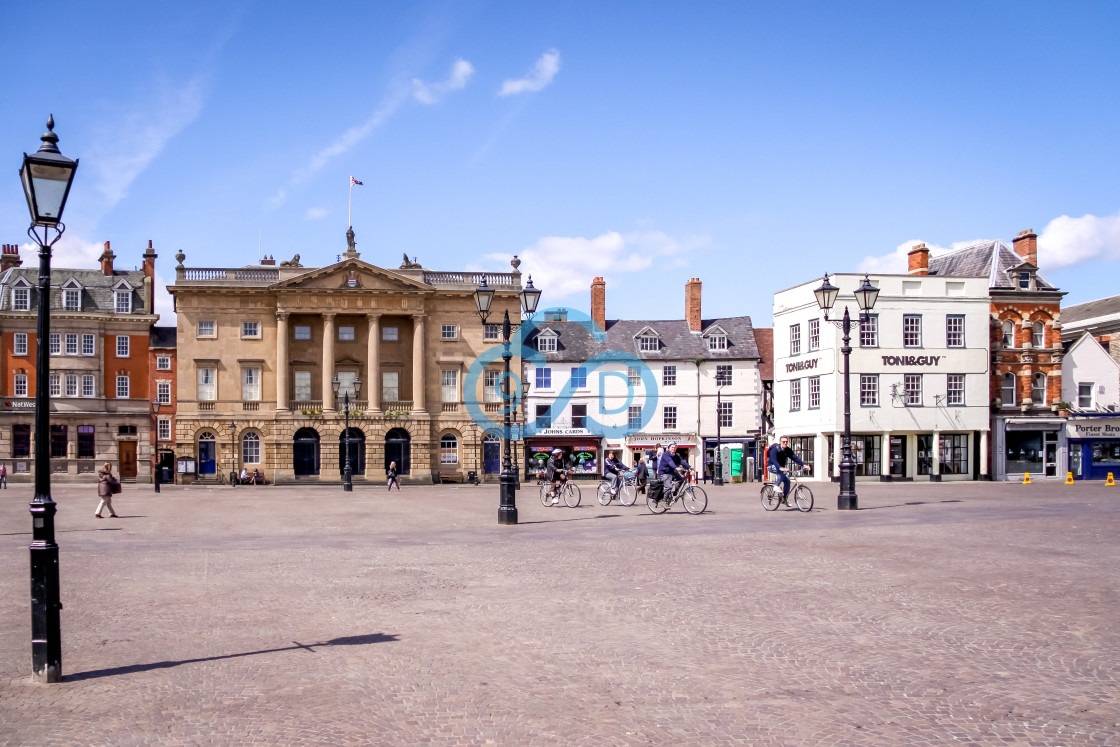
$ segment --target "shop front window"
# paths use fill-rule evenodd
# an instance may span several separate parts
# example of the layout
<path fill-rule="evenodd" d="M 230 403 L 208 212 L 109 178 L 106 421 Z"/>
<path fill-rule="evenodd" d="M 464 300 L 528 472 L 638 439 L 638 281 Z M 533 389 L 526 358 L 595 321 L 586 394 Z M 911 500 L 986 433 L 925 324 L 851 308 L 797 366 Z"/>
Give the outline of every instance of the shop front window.
<path fill-rule="evenodd" d="M 1021 473 L 1032 472 L 1037 474 L 1042 471 L 1043 461 L 1043 434 L 1039 431 L 1014 431 L 1008 430 L 1005 435 L 1006 473 Z"/>
<path fill-rule="evenodd" d="M 865 436 L 853 435 L 851 445 L 853 458 L 856 462 L 856 476 L 878 476 L 881 472 L 881 436 Z"/>
<path fill-rule="evenodd" d="M 811 469 L 815 462 L 815 437 L 811 436 L 794 436 L 789 439 L 790 446 L 798 457 L 804 462 L 807 467 Z"/>
<path fill-rule="evenodd" d="M 933 439 L 932 434 L 919 434 L 917 437 L 917 475 L 932 475 Z"/>
<path fill-rule="evenodd" d="M 940 434 L 940 474 L 969 474 L 969 451 L 968 446 L 969 438 L 968 434 Z"/>

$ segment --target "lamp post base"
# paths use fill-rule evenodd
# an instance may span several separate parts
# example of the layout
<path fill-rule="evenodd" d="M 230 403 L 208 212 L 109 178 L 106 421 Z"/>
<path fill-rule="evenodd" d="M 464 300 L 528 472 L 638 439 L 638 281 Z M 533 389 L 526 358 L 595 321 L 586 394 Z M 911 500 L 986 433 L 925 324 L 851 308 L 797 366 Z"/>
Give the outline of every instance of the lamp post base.
<path fill-rule="evenodd" d="M 498 520 L 499 524 L 510 525 L 518 525 L 518 516 L 515 497 L 516 483 L 516 477 L 512 470 L 506 470 L 501 473 L 499 482 L 500 488 L 500 504 Z"/>
<path fill-rule="evenodd" d="M 33 518 L 33 539 L 30 549 L 31 581 L 32 642 L 32 676 L 36 682 L 53 683 L 62 681 L 60 611 L 59 548 L 55 542 L 53 526 L 56 505 L 49 497 L 44 501 L 38 500 L 30 504 Z"/>
<path fill-rule="evenodd" d="M 842 462 L 841 466 L 840 483 L 840 489 L 838 497 L 838 510 L 858 510 L 858 497 L 855 490 L 855 467 L 854 463 L 849 465 Z"/>

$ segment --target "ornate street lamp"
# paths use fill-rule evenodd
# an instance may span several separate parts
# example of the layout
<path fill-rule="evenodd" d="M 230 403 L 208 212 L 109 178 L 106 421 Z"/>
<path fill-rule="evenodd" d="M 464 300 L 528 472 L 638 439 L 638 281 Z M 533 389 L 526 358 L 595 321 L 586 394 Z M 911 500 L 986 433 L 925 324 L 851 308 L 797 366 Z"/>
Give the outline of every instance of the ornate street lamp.
<path fill-rule="evenodd" d="M 39 247 L 40 264 L 38 290 L 37 351 L 35 425 L 35 491 L 30 507 L 33 520 L 33 540 L 30 546 L 33 678 L 41 682 L 59 682 L 62 678 L 60 613 L 61 609 L 57 543 L 54 534 L 54 518 L 57 508 L 50 494 L 49 387 L 49 313 L 51 248 L 65 231 L 62 216 L 78 163 L 63 156 L 57 148 L 58 136 L 53 132 L 54 122 L 52 114 L 47 121 L 47 132 L 41 136 L 42 144 L 36 153 L 29 155 L 25 153 L 20 175 L 31 218 L 28 234 Z"/>
<path fill-rule="evenodd" d="M 343 392 L 344 396 L 344 406 L 345 428 L 343 439 L 345 454 L 345 458 L 343 474 L 343 490 L 350 493 L 353 489 L 352 478 L 352 469 L 350 449 L 351 442 L 349 420 L 350 405 L 349 400 L 349 388 Z M 336 406 L 341 383 L 337 375 L 332 379 L 332 387 L 336 400 Z M 360 378 L 355 377 L 353 384 L 356 397 L 360 392 L 362 384 Z"/>
<path fill-rule="evenodd" d="M 158 400 L 158 393 L 156 398 L 151 403 L 156 435 L 156 444 L 152 454 L 152 459 L 154 466 L 154 477 L 153 482 L 154 492 L 158 494 L 161 492 L 160 486 L 161 482 L 161 469 L 158 458 L 159 451 L 158 446 L 158 415 L 160 407 L 162 403 Z"/>
<path fill-rule="evenodd" d="M 512 355 L 510 343 L 512 332 L 521 325 L 511 323 L 507 308 L 502 322 L 504 374 L 502 381 L 503 401 L 503 464 L 499 482 L 500 494 L 499 523 L 515 525 L 518 521 L 515 495 L 519 478 L 512 464 L 510 439 L 511 421 L 511 409 L 508 393 L 509 381 L 511 377 L 510 366 Z M 474 294 L 478 313 L 485 329 L 494 297 L 495 291 L 487 285 L 484 275 Z M 529 276 L 527 283 L 519 295 L 522 315 L 527 321 L 535 314 L 542 291 L 534 287 L 531 276 Z"/>
<path fill-rule="evenodd" d="M 839 291 L 838 287 L 831 284 L 826 273 L 820 287 L 814 291 L 818 305 L 824 312 L 824 319 L 836 325 L 843 333 L 841 351 L 844 357 L 844 430 L 841 443 L 840 486 L 838 510 L 858 510 L 858 497 L 855 491 L 855 462 L 852 456 L 851 444 L 850 401 L 850 356 L 851 352 L 850 339 L 851 321 L 847 304 L 841 320 L 829 319 L 828 314 L 835 304 Z M 860 311 L 859 320 L 862 322 L 866 313 L 874 307 L 880 290 L 871 283 L 866 273 L 862 283 L 854 293 L 855 299 Z"/>
<path fill-rule="evenodd" d="M 231 432 L 231 440 L 232 468 L 230 474 L 230 485 L 235 487 L 239 484 L 239 480 L 236 437 L 236 431 L 237 425 L 235 421 L 231 421 L 228 426 Z"/>

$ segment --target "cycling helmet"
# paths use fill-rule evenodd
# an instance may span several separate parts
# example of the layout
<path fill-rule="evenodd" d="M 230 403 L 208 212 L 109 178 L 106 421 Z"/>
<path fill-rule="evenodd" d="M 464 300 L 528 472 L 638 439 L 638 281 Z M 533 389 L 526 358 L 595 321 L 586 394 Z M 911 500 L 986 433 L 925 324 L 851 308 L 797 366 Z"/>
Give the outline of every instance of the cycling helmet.
<path fill-rule="evenodd" d="M 554 448 L 551 453 L 554 455 L 562 455 L 563 451 L 558 448 Z"/>

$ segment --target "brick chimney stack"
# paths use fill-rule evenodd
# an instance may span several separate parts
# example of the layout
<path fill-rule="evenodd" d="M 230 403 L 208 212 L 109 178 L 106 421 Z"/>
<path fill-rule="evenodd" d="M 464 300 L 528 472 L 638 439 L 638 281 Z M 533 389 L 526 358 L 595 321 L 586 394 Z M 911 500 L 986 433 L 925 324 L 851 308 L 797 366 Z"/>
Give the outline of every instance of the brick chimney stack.
<path fill-rule="evenodd" d="M 19 253 L 19 247 L 15 244 L 4 244 L 2 248 L 2 254 L 0 254 L 0 271 L 5 271 L 13 267 L 18 267 L 22 265 L 22 260 Z"/>
<path fill-rule="evenodd" d="M 155 270 L 155 261 L 158 255 L 154 252 L 152 240 L 149 240 L 147 248 L 143 255 L 143 270 L 146 277 L 154 278 Z"/>
<path fill-rule="evenodd" d="M 911 275 L 928 275 L 929 259 L 929 250 L 923 242 L 913 247 L 908 253 L 908 273 Z"/>
<path fill-rule="evenodd" d="M 272 266 L 276 265 L 275 259 L 270 255 L 263 257 L 260 261 L 260 265 L 268 265 Z"/>
<path fill-rule="evenodd" d="M 1013 241 L 1013 246 L 1016 253 L 1023 259 L 1037 266 L 1037 237 L 1032 228 L 1019 232 L 1017 236 Z"/>
<path fill-rule="evenodd" d="M 593 320 L 603 332 L 606 330 L 605 321 L 605 281 L 603 277 L 595 277 L 591 285 L 591 315 Z"/>
<path fill-rule="evenodd" d="M 701 303 L 701 292 L 702 282 L 697 278 L 691 278 L 686 284 L 686 318 L 690 332 L 700 332 L 702 328 Z"/>
<path fill-rule="evenodd" d="M 113 276 L 113 262 L 115 257 L 110 248 L 110 242 L 105 240 L 104 249 L 99 259 L 102 271 L 105 276 Z"/>

